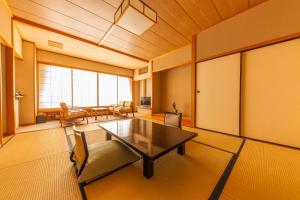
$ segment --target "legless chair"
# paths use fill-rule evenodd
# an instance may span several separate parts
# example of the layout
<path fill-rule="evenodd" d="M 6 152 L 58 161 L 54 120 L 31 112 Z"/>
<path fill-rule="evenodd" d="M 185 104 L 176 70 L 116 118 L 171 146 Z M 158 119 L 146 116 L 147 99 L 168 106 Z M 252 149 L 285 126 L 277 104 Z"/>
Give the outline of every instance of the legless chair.
<path fill-rule="evenodd" d="M 183 113 L 176 113 L 170 112 L 166 112 L 165 115 L 164 120 L 164 124 L 167 125 L 179 128 L 181 128 L 182 114 Z"/>
<path fill-rule="evenodd" d="M 73 129 L 75 140 L 75 145 L 69 159 L 74 163 L 80 189 L 83 199 L 87 199 L 84 190 L 84 186 L 100 178 L 113 172 L 134 162 L 140 159 L 138 155 L 126 146 L 120 142 L 116 140 L 109 140 L 89 145 L 87 145 L 85 134 L 85 132 L 77 129 L 73 125 Z"/>
<path fill-rule="evenodd" d="M 88 124 L 88 121 L 87 112 L 81 109 L 69 109 L 65 102 L 61 102 L 60 105 L 61 109 L 60 114 L 60 123 L 62 128 L 63 121 L 64 122 L 68 122 L 73 124 L 74 121 L 80 118 L 83 118 L 83 121 L 86 118 Z"/>

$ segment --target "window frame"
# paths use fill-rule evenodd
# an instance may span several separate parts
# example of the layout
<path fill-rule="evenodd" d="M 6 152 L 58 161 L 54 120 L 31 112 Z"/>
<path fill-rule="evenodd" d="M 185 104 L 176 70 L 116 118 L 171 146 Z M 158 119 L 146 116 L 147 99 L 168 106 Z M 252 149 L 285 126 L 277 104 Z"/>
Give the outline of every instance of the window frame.
<path fill-rule="evenodd" d="M 40 64 L 52 65 L 53 66 L 71 69 L 71 91 L 72 97 L 71 95 L 72 105 L 70 105 L 70 107 L 74 108 L 73 103 L 73 69 L 78 70 L 88 71 L 97 73 L 97 106 L 92 106 L 78 107 L 81 108 L 88 108 L 99 107 L 99 73 L 105 74 L 114 75 L 118 77 L 125 77 L 130 79 L 131 89 L 132 103 L 134 100 L 133 77 L 129 76 L 121 75 L 95 70 L 88 69 L 84 69 L 79 67 L 75 67 L 71 66 L 58 64 L 49 62 L 37 61 L 36 72 L 36 96 L 36 100 L 37 112 L 56 112 L 60 111 L 60 108 L 40 108 L 40 100 L 39 102 L 40 96 L 40 78 L 39 76 Z M 118 92 L 118 83 L 117 85 L 117 94 Z"/>

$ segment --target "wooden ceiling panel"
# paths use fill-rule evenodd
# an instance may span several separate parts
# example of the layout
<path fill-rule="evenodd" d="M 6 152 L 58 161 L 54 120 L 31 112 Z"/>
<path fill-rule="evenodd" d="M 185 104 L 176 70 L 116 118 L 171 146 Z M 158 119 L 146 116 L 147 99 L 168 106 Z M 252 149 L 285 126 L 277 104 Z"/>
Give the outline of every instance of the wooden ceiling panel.
<path fill-rule="evenodd" d="M 228 18 L 249 8 L 249 4 L 248 0 L 212 0 L 221 16 L 224 19 Z"/>
<path fill-rule="evenodd" d="M 163 19 L 175 29 L 179 32 L 181 32 L 186 38 L 190 39 L 192 35 L 198 32 L 202 29 L 185 11 L 176 1 L 172 0 L 144 0 L 144 2 L 157 11 L 159 17 Z"/>
<path fill-rule="evenodd" d="M 31 13 L 38 17 L 39 17 L 53 21 L 65 26 L 70 27 L 81 32 L 91 35 L 95 37 L 102 37 L 106 33 L 102 30 L 100 30 L 78 21 L 72 18 L 67 16 L 51 10 L 48 8 L 46 8 L 30 1 L 20 0 L 9 0 L 8 2 L 11 7 L 16 8 L 25 12 Z M 18 16 L 21 17 L 23 16 Z"/>
<path fill-rule="evenodd" d="M 190 40 L 189 40 L 183 36 L 180 32 L 178 32 L 172 27 L 163 20 L 162 19 L 158 17 L 157 22 L 158 23 L 154 25 L 149 29 L 154 32 L 158 35 L 164 39 L 177 46 L 184 46 L 189 43 L 190 43 Z"/>
<path fill-rule="evenodd" d="M 159 54 L 164 53 L 163 49 L 160 48 L 158 44 L 157 46 L 152 44 L 147 41 L 146 41 L 134 34 L 120 27 L 116 26 L 112 32 L 111 31 L 111 36 L 113 36 L 116 38 L 118 38 L 133 44 L 133 45 L 138 46 L 142 48 L 146 49 L 151 52 L 155 54 Z"/>
<path fill-rule="evenodd" d="M 107 3 L 116 8 L 117 8 L 121 5 L 122 1 L 123 0 L 101 0 Z"/>
<path fill-rule="evenodd" d="M 168 40 L 164 39 L 155 33 L 149 30 L 148 30 L 144 32 L 140 37 L 147 41 L 149 41 L 154 44 L 157 44 L 161 48 L 166 51 L 169 51 L 177 48 L 180 47 L 173 44 L 171 44 Z"/>
<path fill-rule="evenodd" d="M 151 28 L 141 35 L 136 35 L 118 26 L 111 32 L 104 44 L 109 48 L 113 48 L 142 58 L 151 59 L 188 44 L 191 42 L 192 35 L 242 11 L 258 4 L 266 0 L 142 0 L 158 13 L 157 23 L 152 26 Z M 29 20 L 35 23 L 43 25 L 81 38 L 87 42 L 91 41 L 97 43 L 101 40 L 113 22 L 114 14 L 116 10 L 120 5 L 123 0 L 7 0 L 12 9 L 15 16 Z"/>
<path fill-rule="evenodd" d="M 210 0 L 193 0 L 189 1 L 183 0 L 176 0 L 181 6 L 193 19 L 200 27 L 207 28 L 221 21 L 221 18 L 214 5 L 212 1 Z"/>
<path fill-rule="evenodd" d="M 22 19 L 28 20 L 54 29 L 59 30 L 66 33 L 82 38 L 84 38 L 92 42 L 93 42 L 97 43 L 99 40 L 100 39 L 96 37 L 79 31 L 70 27 L 64 26 L 55 22 L 39 17 L 34 15 L 12 7 L 11 9 L 15 16 L 22 16 Z"/>
<path fill-rule="evenodd" d="M 148 58 L 154 57 L 158 55 L 157 53 L 149 51 L 146 49 L 142 47 L 137 45 L 133 45 L 133 43 L 129 42 L 126 41 L 121 38 L 117 38 L 112 35 L 109 35 L 106 40 L 111 42 L 112 43 L 118 44 L 118 45 L 123 47 L 129 50 L 142 53 Z M 145 57 L 144 55 L 143 57 Z"/>
<path fill-rule="evenodd" d="M 268 0 L 249 0 L 249 3 L 251 7 L 255 6 Z"/>
<path fill-rule="evenodd" d="M 30 0 L 31 2 L 36 3 L 36 4 L 49 9 L 66 16 L 71 18 L 75 20 L 88 25 L 96 29 L 98 29 L 104 32 L 108 30 L 112 23 L 104 18 L 99 16 L 80 7 L 70 2 L 63 0 L 58 1 L 48 0 Z"/>
<path fill-rule="evenodd" d="M 116 8 L 108 3 L 104 2 L 106 1 L 98 0 L 65 0 L 71 3 L 96 15 L 101 17 L 101 18 L 105 19 L 110 22 L 114 22 L 114 14 L 116 10 Z"/>
<path fill-rule="evenodd" d="M 130 53 L 131 54 L 135 55 L 142 58 L 150 60 L 150 58 L 153 56 L 146 55 L 142 52 L 136 52 L 135 50 L 129 49 L 124 47 L 119 44 L 118 44 L 114 41 L 109 40 L 105 40 L 103 44 L 104 45 L 108 46 L 117 50 Z"/>

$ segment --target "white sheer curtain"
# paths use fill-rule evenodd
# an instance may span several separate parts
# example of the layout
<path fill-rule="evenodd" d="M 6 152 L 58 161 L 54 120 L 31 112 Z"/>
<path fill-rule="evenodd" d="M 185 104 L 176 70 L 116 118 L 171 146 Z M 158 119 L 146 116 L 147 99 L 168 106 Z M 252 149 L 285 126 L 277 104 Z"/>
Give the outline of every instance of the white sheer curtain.
<path fill-rule="evenodd" d="M 60 102 L 64 102 L 69 106 L 71 106 L 72 102 L 71 85 L 71 69 L 44 64 L 40 64 L 39 67 L 39 108 L 59 108 L 59 104 Z"/>
<path fill-rule="evenodd" d="M 120 77 L 119 75 L 118 80 L 118 101 L 132 101 L 131 84 L 131 79 L 126 77 Z"/>
<path fill-rule="evenodd" d="M 85 107 L 90 106 L 97 106 L 97 72 L 93 72 L 81 70 L 73 69 L 73 106 Z"/>
<path fill-rule="evenodd" d="M 118 99 L 117 98 L 117 80 L 118 76 L 100 73 L 98 74 L 99 78 L 99 101 L 99 105 L 101 106 L 105 106 L 113 104 L 117 104 Z"/>

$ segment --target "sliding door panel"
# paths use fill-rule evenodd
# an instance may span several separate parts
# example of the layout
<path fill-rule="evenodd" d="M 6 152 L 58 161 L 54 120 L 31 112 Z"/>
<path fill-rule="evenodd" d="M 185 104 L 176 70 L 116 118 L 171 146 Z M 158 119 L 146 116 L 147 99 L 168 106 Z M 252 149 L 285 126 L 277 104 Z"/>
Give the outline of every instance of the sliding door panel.
<path fill-rule="evenodd" d="M 222 132 L 235 135 L 239 135 L 239 119 L 240 97 L 240 69 L 241 53 L 231 55 L 222 57 L 202 62 L 197 64 L 196 81 L 197 94 L 196 97 L 196 127 Z"/>
<path fill-rule="evenodd" d="M 290 41 L 253 50 L 246 52 L 243 57 L 243 78 L 244 82 L 243 87 L 243 123 L 242 132 L 244 136 L 257 139 L 296 147 L 300 147 L 300 39 Z"/>

